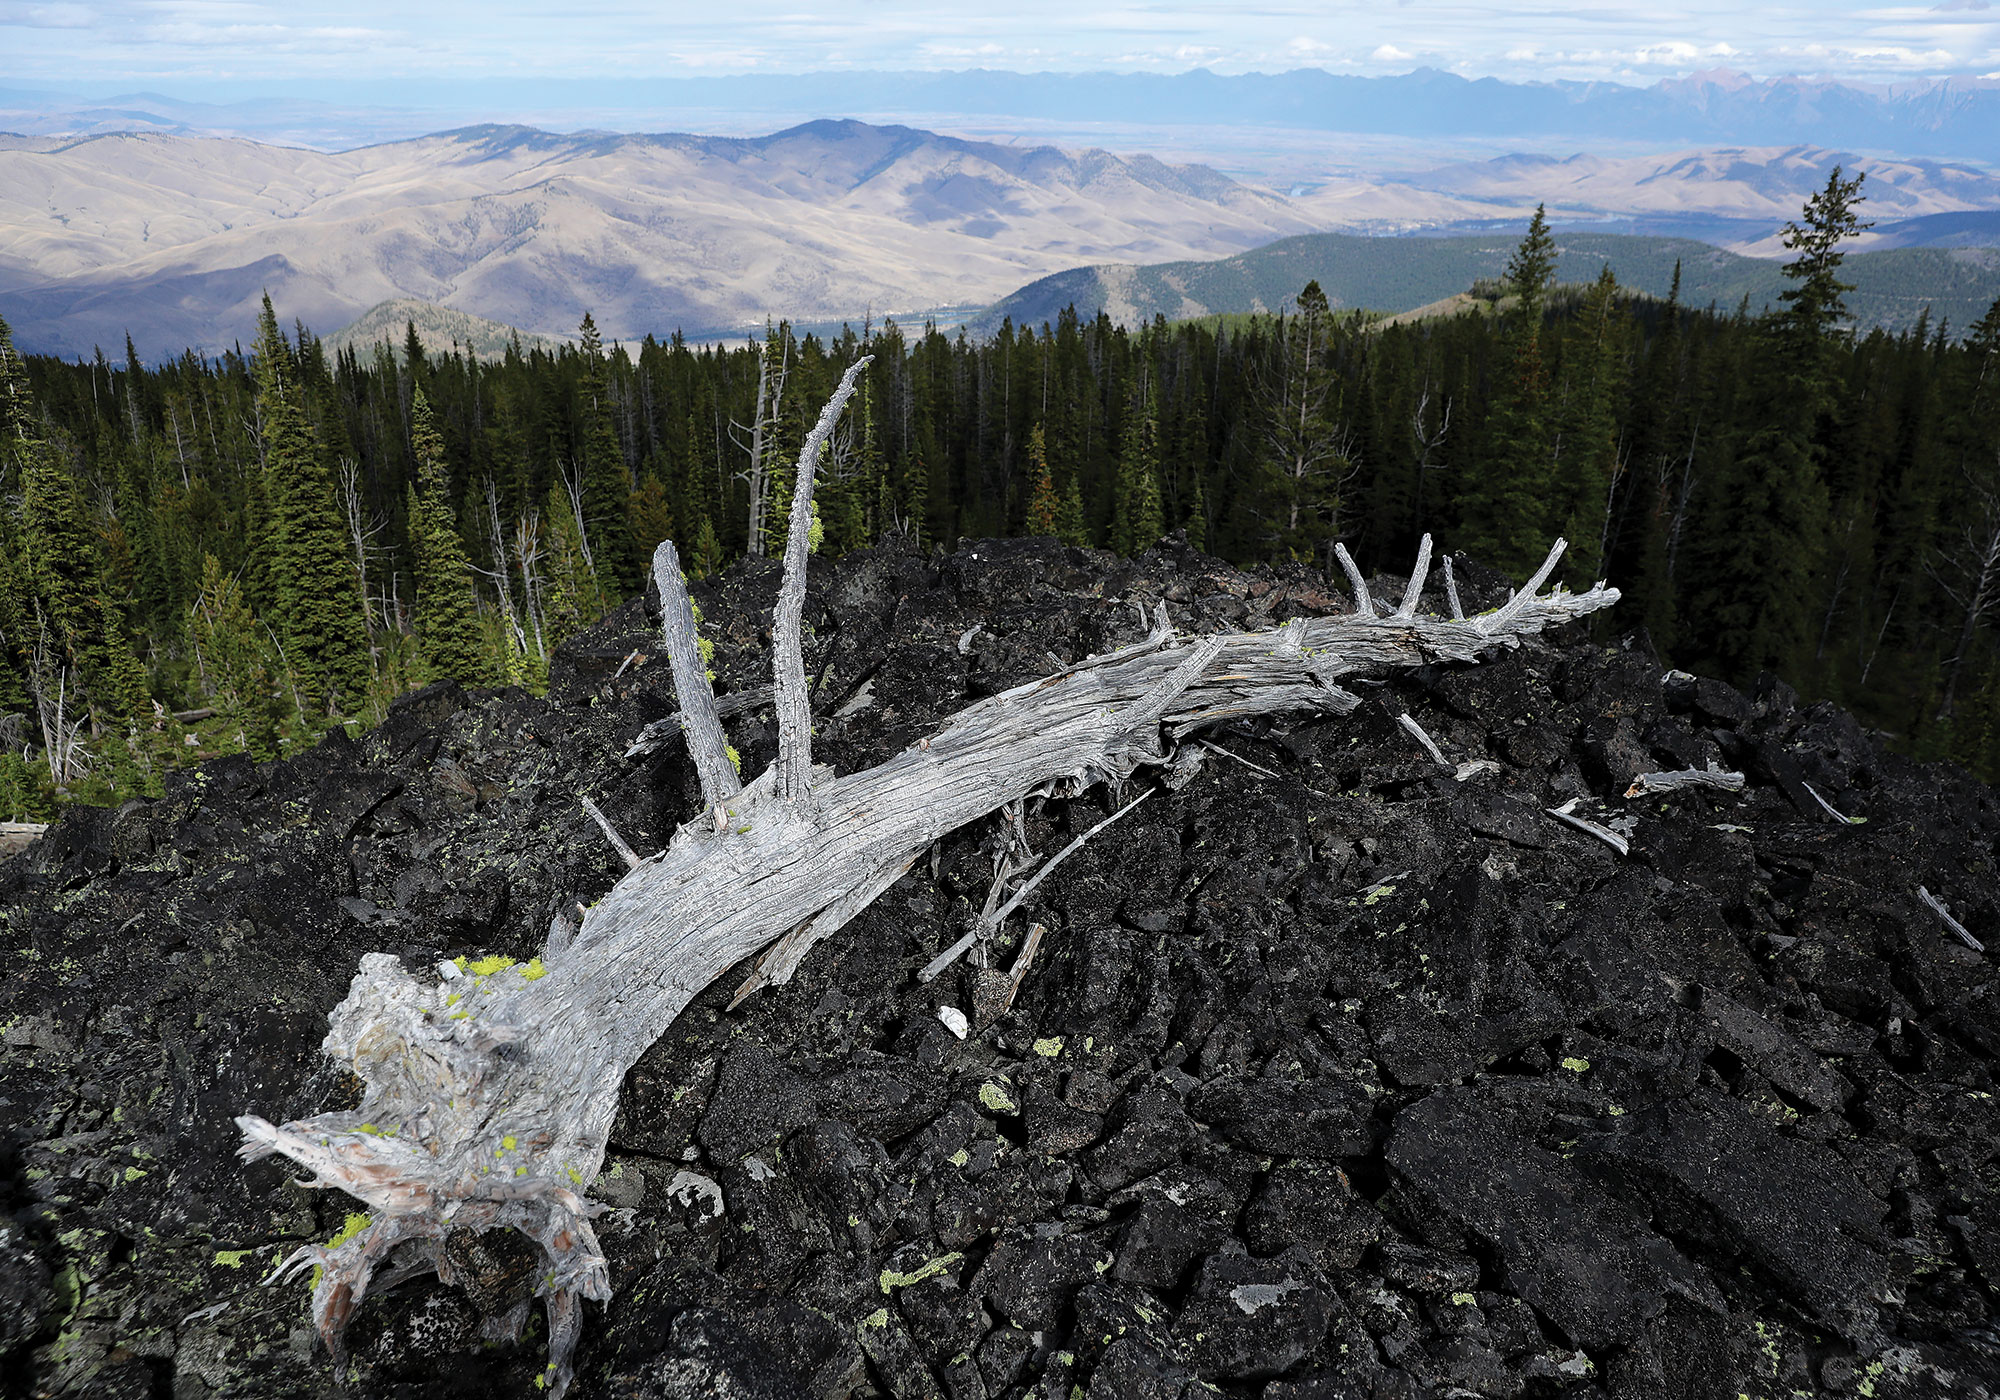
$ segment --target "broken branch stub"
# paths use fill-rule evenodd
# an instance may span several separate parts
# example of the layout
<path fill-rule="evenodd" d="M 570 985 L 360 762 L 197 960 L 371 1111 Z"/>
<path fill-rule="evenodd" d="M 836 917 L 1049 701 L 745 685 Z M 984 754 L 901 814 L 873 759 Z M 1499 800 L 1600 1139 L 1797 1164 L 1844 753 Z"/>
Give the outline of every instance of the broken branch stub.
<path fill-rule="evenodd" d="M 693 607 L 675 545 L 670 539 L 659 544 L 653 558 L 654 576 L 661 601 L 663 638 L 680 707 L 679 721 L 701 786 L 705 808 L 715 809 L 726 803 L 741 786 L 740 778 L 731 759 L 702 654 Z"/>
<path fill-rule="evenodd" d="M 1283 712 L 1345 713 L 1358 701 L 1335 682 L 1443 661 L 1463 661 L 1615 603 L 1619 593 L 1600 584 L 1584 595 L 1523 589 L 1505 608 L 1472 621 L 1419 616 L 1412 596 L 1390 617 L 1368 607 L 1276 631 L 1181 639 L 1166 631 L 961 709 L 930 738 L 870 770 L 812 781 L 800 633 L 813 454 L 832 422 L 825 414 L 801 458 L 785 584 L 792 617 L 776 629 L 774 666 L 782 722 L 793 726 L 777 765 L 738 789 L 714 767 L 721 739 L 674 554 L 658 554 L 671 662 L 708 810 L 676 830 L 664 851 L 631 869 L 531 964 L 478 960 L 444 981 L 406 971 L 392 955 L 368 954 L 322 1045 L 365 1086 L 360 1107 L 275 1126 L 256 1116 L 240 1117 L 246 1159 L 281 1153 L 310 1171 L 312 1185 L 342 1188 L 371 1206 L 370 1225 L 337 1245 L 306 1247 L 296 1258 L 323 1268 L 313 1298 L 316 1321 L 331 1350 L 371 1283 L 450 1267 L 439 1245 L 451 1229 L 515 1228 L 538 1242 L 549 1260 L 541 1285 L 550 1317 L 550 1388 L 565 1391 L 584 1298 L 606 1299 L 609 1278 L 589 1220 L 602 1208 L 582 1196 L 599 1172 L 625 1073 L 693 998 L 728 969 L 773 944 L 743 989 L 784 982 L 815 943 L 839 930 L 941 836 L 1036 794 L 1073 793 L 1173 758 L 1172 739 L 1231 720 Z M 725 796 L 733 816 L 712 820 Z"/>

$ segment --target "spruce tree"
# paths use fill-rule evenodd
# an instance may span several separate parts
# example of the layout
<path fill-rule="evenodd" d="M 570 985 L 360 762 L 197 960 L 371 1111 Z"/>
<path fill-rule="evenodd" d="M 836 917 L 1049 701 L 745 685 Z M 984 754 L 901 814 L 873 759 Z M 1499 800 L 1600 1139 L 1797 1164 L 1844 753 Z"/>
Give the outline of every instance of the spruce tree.
<path fill-rule="evenodd" d="M 475 684 L 487 682 L 489 667 L 470 565 L 455 522 L 444 445 L 437 430 L 427 396 L 419 389 L 412 403 L 412 445 L 416 458 L 417 478 L 410 507 L 411 534 L 416 558 L 416 641 L 419 660 L 428 679 L 452 678 Z"/>
<path fill-rule="evenodd" d="M 1625 390 L 1628 325 L 1616 302 L 1619 286 L 1608 263 L 1585 299 L 1570 340 L 1562 401 L 1557 417 L 1554 481 L 1543 535 L 1559 534 L 1570 541 L 1569 566 L 1583 586 L 1602 577 L 1609 526 L 1610 497 L 1619 467 L 1618 406 Z"/>
<path fill-rule="evenodd" d="M 359 590 L 342 513 L 335 500 L 332 476 L 310 427 L 291 351 L 278 328 L 268 295 L 262 306 L 256 373 L 264 446 L 264 485 L 269 504 L 270 539 L 267 546 L 279 622 L 288 661 L 305 704 L 317 714 L 356 714 L 366 704 L 373 676 Z"/>
<path fill-rule="evenodd" d="M 1087 548 L 1091 545 L 1090 531 L 1086 520 L 1077 472 L 1073 470 L 1066 474 L 1056 521 L 1055 535 L 1064 544 L 1072 547 Z"/>
<path fill-rule="evenodd" d="M 1038 423 L 1031 431 L 1028 451 L 1030 483 L 1030 496 L 1026 510 L 1025 527 L 1030 536 L 1047 537 L 1056 535 L 1061 506 L 1048 461 L 1043 427 Z"/>
<path fill-rule="evenodd" d="M 1747 680 L 1766 668 L 1793 675 L 1803 663 L 1811 627 L 1815 574 L 1826 546 L 1829 499 L 1823 467 L 1822 429 L 1832 407 L 1835 384 L 1830 358 L 1849 285 L 1839 280 L 1843 241 L 1867 227 L 1857 216 L 1862 176 L 1844 180 L 1835 166 L 1824 189 L 1807 200 L 1802 220 L 1786 224 L 1785 247 L 1796 255 L 1783 269 L 1792 284 L 1781 296 L 1786 308 L 1758 326 L 1759 352 L 1753 363 L 1748 431 L 1735 459 L 1709 491 L 1697 540 L 1698 586 L 1691 602 L 1691 628 L 1706 656 L 1732 679 Z"/>
<path fill-rule="evenodd" d="M 224 753 L 246 752 L 260 761 L 276 757 L 284 703 L 275 681 L 264 629 L 251 611 L 236 580 L 225 572 L 213 553 L 204 557 L 200 591 L 189 618 L 189 633 L 205 693 L 220 720 L 221 748 Z"/>
<path fill-rule="evenodd" d="M 546 498 L 546 518 L 549 528 L 546 604 L 545 618 L 550 648 L 596 621 L 603 613 L 603 600 L 598 581 L 584 550 L 582 530 L 568 493 L 558 484 L 551 486 Z"/>
<path fill-rule="evenodd" d="M 1205 486 L 1198 475 L 1189 502 L 1189 509 L 1184 528 L 1189 547 L 1205 553 L 1208 547 L 1207 508 Z"/>
<path fill-rule="evenodd" d="M 1290 314 L 1278 317 L 1266 375 L 1257 394 L 1262 424 L 1263 461 L 1254 508 L 1266 521 L 1265 538 L 1277 553 L 1295 558 L 1315 558 L 1340 532 L 1341 489 L 1355 472 L 1350 436 L 1341 420 L 1341 389 L 1332 365 L 1335 325 L 1329 301 L 1315 279 L 1301 289 Z"/>
<path fill-rule="evenodd" d="M 1153 398 L 1149 391 L 1135 411 L 1128 416 L 1121 453 L 1112 532 L 1112 549 L 1123 556 L 1134 556 L 1157 543 L 1164 530 L 1159 474 L 1158 422 Z"/>
<path fill-rule="evenodd" d="M 1508 264 L 1507 280 L 1516 300 L 1505 362 L 1489 414 L 1484 449 L 1474 467 L 1462 513 L 1466 548 L 1482 561 L 1519 576 L 1530 570 L 1543 554 L 1553 441 L 1548 412 L 1548 382 L 1543 350 L 1543 319 L 1556 256 L 1543 207 L 1539 205 L 1527 233 Z"/>
<path fill-rule="evenodd" d="M 609 600 L 625 595 L 637 586 L 639 574 L 638 552 L 628 505 L 634 486 L 615 429 L 612 413 L 610 368 L 591 314 L 587 312 L 579 328 L 580 352 L 584 360 L 583 403 L 583 525 L 589 535 L 600 595 Z"/>
<path fill-rule="evenodd" d="M 666 486 L 656 473 L 649 471 L 629 499 L 628 512 L 631 531 L 642 552 L 648 552 L 660 542 L 674 537 L 674 519 Z"/>
<path fill-rule="evenodd" d="M 56 447 L 40 438 L 24 375 L 4 325 L 0 321 L 0 413 L 14 470 L 20 475 L 21 509 L 17 560 L 11 569 L 16 590 L 11 608 L 22 654 L 32 654 L 39 645 L 66 695 L 83 694 L 96 727 L 116 721 L 117 729 L 151 710 L 144 672 L 133 654 L 116 607 L 103 595 L 104 568 L 82 496 Z"/>

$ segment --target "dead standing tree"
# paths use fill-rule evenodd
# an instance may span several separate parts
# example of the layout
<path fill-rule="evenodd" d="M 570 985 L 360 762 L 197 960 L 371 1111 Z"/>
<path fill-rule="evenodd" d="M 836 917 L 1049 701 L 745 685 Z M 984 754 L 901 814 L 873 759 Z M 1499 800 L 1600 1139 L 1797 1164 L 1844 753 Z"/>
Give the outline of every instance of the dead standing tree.
<path fill-rule="evenodd" d="M 1341 550 L 1355 593 L 1355 612 L 1254 634 L 1183 637 L 1161 619 L 1145 640 L 968 706 L 922 743 L 875 768 L 841 777 L 814 765 L 801 638 L 815 464 L 866 359 L 849 369 L 801 451 L 773 643 L 779 755 L 771 768 L 745 785 L 728 755 L 674 546 L 662 543 L 655 557 L 671 666 L 705 806 L 659 853 L 643 860 L 622 846 L 630 870 L 575 926 L 558 919 L 539 958 L 523 966 L 496 959 L 412 975 L 391 955 L 366 955 L 322 1046 L 365 1084 L 361 1106 L 279 1126 L 242 1116 L 247 1160 L 279 1152 L 370 1206 L 370 1224 L 337 1244 L 302 1247 L 273 1278 L 320 1266 L 312 1300 L 319 1331 L 338 1361 L 344 1329 L 368 1288 L 451 1267 L 440 1243 L 450 1230 L 512 1227 L 535 1239 L 548 1258 L 538 1289 L 549 1311 L 549 1387 L 565 1391 L 585 1298 L 608 1299 L 608 1275 L 590 1221 L 603 1208 L 583 1195 L 599 1172 L 625 1073 L 695 996 L 731 967 L 763 950 L 749 985 L 784 983 L 814 944 L 841 929 L 943 835 L 1036 794 L 1068 794 L 1166 760 L 1179 739 L 1226 720 L 1285 711 L 1348 713 L 1360 702 L 1340 681 L 1438 661 L 1464 661 L 1617 601 L 1615 589 L 1540 594 L 1564 546 L 1503 607 L 1466 619 L 1445 563 L 1451 618 L 1417 612 L 1431 555 L 1428 537 L 1398 607 L 1380 614 L 1358 572 Z"/>

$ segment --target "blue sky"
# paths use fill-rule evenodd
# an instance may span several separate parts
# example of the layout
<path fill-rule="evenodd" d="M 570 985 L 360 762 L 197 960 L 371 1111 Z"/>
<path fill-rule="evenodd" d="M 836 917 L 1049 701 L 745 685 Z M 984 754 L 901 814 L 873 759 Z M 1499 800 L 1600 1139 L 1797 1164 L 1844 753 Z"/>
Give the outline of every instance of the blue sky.
<path fill-rule="evenodd" d="M 1393 73 L 1428 64 L 1477 76 L 1594 78 L 1643 83 L 1706 68 L 1882 81 L 1948 74 L 2000 76 L 2000 9 L 1993 0 L 1887 5 L 1844 2 L 1752 6 L 1721 0 L 1580 4 L 1467 3 L 1463 0 L 1333 0 L 1329 3 L 1094 3 L 1090 0 L 990 0 L 975 7 L 927 0 L 848 0 L 838 5 L 743 0 L 721 5 L 590 0 L 561 9 L 509 0 L 306 3 L 263 0 L 0 0 L 0 87 L 9 81 L 100 92 L 140 86 L 194 97 L 213 84 L 301 80 L 313 86 L 357 77 L 478 80 L 605 76 L 632 77 L 887 68 L 1178 72 L 1201 65 L 1228 72 L 1319 66 L 1336 72 Z"/>

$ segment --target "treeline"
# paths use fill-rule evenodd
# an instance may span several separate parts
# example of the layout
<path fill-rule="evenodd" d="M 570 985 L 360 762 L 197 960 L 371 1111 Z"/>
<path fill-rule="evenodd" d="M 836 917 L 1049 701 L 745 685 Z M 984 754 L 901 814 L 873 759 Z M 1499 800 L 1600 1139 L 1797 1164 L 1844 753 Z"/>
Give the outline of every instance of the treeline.
<path fill-rule="evenodd" d="M 836 555 L 897 532 L 920 544 L 1028 532 L 1132 554 L 1172 531 L 1236 563 L 1292 558 L 1330 570 L 1340 541 L 1368 568 L 1405 569 L 1421 533 L 1521 577 L 1558 532 L 1572 540 L 1571 583 L 1606 577 L 1628 592 L 1615 626 L 1641 624 L 1676 664 L 1746 682 L 1765 669 L 1854 707 L 1925 756 L 1950 756 L 1992 775 L 2000 757 L 2000 304 L 1961 338 L 1944 325 L 1856 337 L 1844 328 L 1839 245 L 1857 226 L 1858 183 L 1835 174 L 1793 227 L 1786 306 L 1760 318 L 1626 296 L 1610 272 L 1589 288 L 1553 286 L 1554 246 L 1538 214 L 1487 312 L 1400 324 L 1332 314 L 1313 284 L 1283 314 L 1238 324 L 1079 322 L 1004 329 L 985 342 L 887 323 L 825 339 L 779 326 L 735 349 L 662 341 L 604 348 L 586 315 L 576 345 L 482 360 L 408 336 L 399 352 L 332 352 L 302 326 L 286 334 L 268 304 L 254 349 L 162 365 L 21 358 L 0 341 L 0 818 L 47 814 L 60 799 L 102 802 L 156 790 L 166 768 L 222 751 L 274 756 L 339 724 L 373 723 L 395 695 L 433 678 L 540 686 L 554 645 L 642 587 L 652 544 L 671 535 L 694 573 L 781 548 L 795 453 L 843 369 L 864 353 L 875 357 L 823 466 L 817 547 Z"/>

